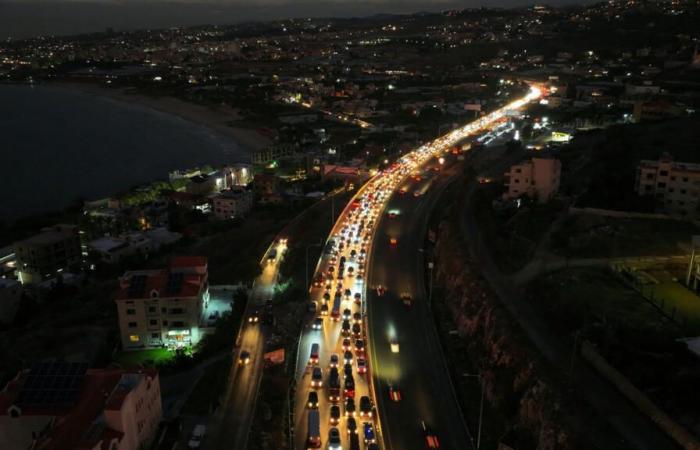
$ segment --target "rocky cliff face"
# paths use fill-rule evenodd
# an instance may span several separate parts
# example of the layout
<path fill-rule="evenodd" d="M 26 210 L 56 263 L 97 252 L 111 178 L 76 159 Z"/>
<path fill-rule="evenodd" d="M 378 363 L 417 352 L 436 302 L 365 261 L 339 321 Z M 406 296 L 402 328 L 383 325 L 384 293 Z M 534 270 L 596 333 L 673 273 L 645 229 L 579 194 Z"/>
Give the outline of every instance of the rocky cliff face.
<path fill-rule="evenodd" d="M 450 312 L 460 337 L 467 342 L 469 358 L 480 370 L 482 374 L 486 397 L 491 406 L 503 412 L 510 420 L 507 440 L 519 443 L 513 448 L 535 448 L 545 450 L 563 450 L 577 448 L 575 438 L 562 411 L 562 399 L 544 375 L 543 367 L 537 356 L 529 347 L 528 339 L 500 305 L 499 301 L 478 272 L 478 268 L 465 252 L 452 243 L 458 242 L 448 223 L 442 223 L 439 230 L 435 256 L 437 285 L 442 289 L 447 308 Z"/>

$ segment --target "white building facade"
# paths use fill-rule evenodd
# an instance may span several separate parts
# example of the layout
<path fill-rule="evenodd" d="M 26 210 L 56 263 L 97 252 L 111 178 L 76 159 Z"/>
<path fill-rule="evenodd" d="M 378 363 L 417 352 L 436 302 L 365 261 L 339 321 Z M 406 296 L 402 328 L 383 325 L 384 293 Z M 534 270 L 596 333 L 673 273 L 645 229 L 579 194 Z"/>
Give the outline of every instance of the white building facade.
<path fill-rule="evenodd" d="M 511 167 L 508 173 L 505 174 L 506 180 L 507 192 L 503 194 L 504 199 L 516 199 L 526 195 L 542 204 L 548 201 L 557 193 L 559 188 L 561 175 L 561 162 L 555 159 L 537 158 L 532 159 Z"/>
<path fill-rule="evenodd" d="M 154 270 L 128 271 L 120 279 L 120 288 L 116 300 L 122 344 L 124 350 L 161 347 L 178 348 L 197 345 L 203 335 L 204 313 L 209 301 L 209 291 L 207 265 L 207 259 L 203 257 L 175 257 L 167 269 Z"/>
<path fill-rule="evenodd" d="M 670 214 L 683 217 L 696 217 L 698 213 L 698 201 L 700 197 L 700 164 L 675 162 L 670 155 L 664 154 L 658 161 L 648 160 L 643 160 L 638 164 L 635 185 L 636 192 L 643 196 L 653 196 L 664 210 Z"/>

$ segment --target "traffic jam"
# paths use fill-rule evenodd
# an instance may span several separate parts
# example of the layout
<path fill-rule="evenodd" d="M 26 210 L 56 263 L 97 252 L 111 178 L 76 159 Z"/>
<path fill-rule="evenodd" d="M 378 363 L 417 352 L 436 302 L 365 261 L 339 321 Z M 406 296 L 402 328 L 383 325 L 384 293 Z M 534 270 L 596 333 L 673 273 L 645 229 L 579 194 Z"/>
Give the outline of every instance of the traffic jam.
<path fill-rule="evenodd" d="M 353 200 L 336 226 L 332 235 L 326 243 L 323 256 L 310 290 L 317 314 L 311 325 L 311 333 L 319 333 L 319 339 L 311 338 L 307 369 L 309 390 L 307 396 L 307 448 L 352 449 L 378 449 L 376 433 L 376 413 L 370 385 L 366 327 L 364 319 L 364 283 L 367 259 L 379 206 L 388 194 L 378 184 L 374 190 L 365 189 L 365 194 Z M 321 429 L 327 427 L 320 423 L 322 416 L 328 427 L 327 436 L 322 436 Z"/>
<path fill-rule="evenodd" d="M 309 352 L 304 374 L 297 384 L 297 393 L 307 386 L 305 407 L 306 429 L 297 431 L 305 434 L 305 448 L 312 449 L 321 448 L 358 450 L 362 448 L 371 450 L 380 448 L 378 435 L 381 428 L 376 410 L 369 357 L 369 341 L 366 326 L 366 291 L 365 276 L 376 225 L 392 194 L 399 191 L 408 179 L 416 176 L 431 159 L 456 150 L 460 141 L 503 119 L 508 110 L 520 108 L 542 94 L 534 86 L 528 95 L 405 155 L 368 181 L 348 205 L 334 227 L 326 243 L 310 289 L 310 296 L 315 314 L 305 338 L 310 345 L 299 347 Z M 439 440 L 428 424 L 421 423 L 426 448 L 440 448 Z M 394 380 L 388 391 L 389 401 L 400 402 L 403 394 L 398 387 L 400 380 Z M 390 353 L 398 353 L 401 347 L 397 337 L 390 339 Z M 378 302 L 383 296 L 385 287 L 373 286 Z M 401 301 L 408 306 L 412 300 L 409 296 L 401 294 Z M 390 245 L 400 245 L 396 237 L 389 237 Z"/>

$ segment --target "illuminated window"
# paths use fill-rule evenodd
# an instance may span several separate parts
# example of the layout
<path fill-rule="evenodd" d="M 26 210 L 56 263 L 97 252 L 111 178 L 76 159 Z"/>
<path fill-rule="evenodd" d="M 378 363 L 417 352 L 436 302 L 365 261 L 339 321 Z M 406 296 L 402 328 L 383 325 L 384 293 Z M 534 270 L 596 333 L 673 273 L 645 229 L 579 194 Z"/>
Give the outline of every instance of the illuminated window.
<path fill-rule="evenodd" d="M 140 340 L 140 339 L 139 335 L 130 335 L 129 339 L 130 339 L 131 342 L 139 342 Z"/>

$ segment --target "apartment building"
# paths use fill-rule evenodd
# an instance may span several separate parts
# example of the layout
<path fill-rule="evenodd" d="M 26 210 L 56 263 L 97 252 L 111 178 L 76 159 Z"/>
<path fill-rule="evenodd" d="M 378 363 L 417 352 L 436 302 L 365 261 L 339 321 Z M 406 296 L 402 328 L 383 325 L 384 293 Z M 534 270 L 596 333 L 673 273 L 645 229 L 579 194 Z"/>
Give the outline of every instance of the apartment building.
<path fill-rule="evenodd" d="M 251 191 L 239 188 L 234 188 L 222 192 L 213 199 L 213 212 L 216 218 L 223 220 L 237 218 L 244 216 L 249 212 L 252 207 L 253 201 L 253 195 Z"/>
<path fill-rule="evenodd" d="M 30 448 L 45 450 L 82 450 L 86 449 L 139 450 L 149 447 L 155 438 L 162 415 L 161 395 L 158 373 L 154 370 L 88 369 L 86 365 L 78 363 L 44 362 L 33 365 L 30 369 L 22 371 L 8 383 L 0 394 L 0 447 L 4 450 L 25 450 Z"/>
<path fill-rule="evenodd" d="M 228 188 L 236 186 L 245 186 L 252 182 L 253 176 L 253 170 L 251 165 L 239 163 L 231 166 L 227 166 L 221 171 L 224 173 L 226 181 L 226 187 Z"/>
<path fill-rule="evenodd" d="M 122 345 L 124 350 L 158 347 L 178 348 L 197 344 L 201 338 L 204 313 L 209 301 L 208 266 L 206 257 L 184 256 L 173 258 L 167 268 L 155 270 L 128 271 L 119 280 L 120 286 L 116 299 Z"/>
<path fill-rule="evenodd" d="M 141 232 L 126 233 L 118 236 L 106 236 L 90 241 L 87 245 L 88 253 L 93 257 L 97 258 L 104 263 L 111 264 L 120 262 L 127 258 L 137 255 L 147 255 L 153 252 L 157 252 L 164 246 L 171 245 L 182 238 L 182 234 L 170 231 L 165 227 L 157 227 Z"/>
<path fill-rule="evenodd" d="M 503 196 L 504 199 L 517 199 L 525 195 L 542 203 L 549 201 L 558 191 L 560 183 L 561 169 L 561 162 L 555 159 L 539 158 L 533 158 L 516 165 L 510 168 L 509 172 L 505 174 L 506 180 L 507 191 Z"/>
<path fill-rule="evenodd" d="M 18 281 L 8 278 L 4 278 L 0 277 L 0 324 L 11 324 L 13 321 L 19 309 L 22 295 L 22 286 Z"/>
<path fill-rule="evenodd" d="M 297 144 L 287 143 L 278 143 L 261 149 L 255 150 L 250 157 L 253 164 L 261 165 L 269 163 L 276 160 L 288 158 L 294 155 L 299 149 Z M 295 116 L 297 117 L 310 116 L 308 115 L 304 115 L 302 116 Z M 284 120 L 281 116 L 279 120 Z"/>
<path fill-rule="evenodd" d="M 281 190 L 281 179 L 272 174 L 259 173 L 254 176 L 253 184 L 253 188 L 256 200 L 261 203 L 279 203 L 282 201 Z"/>
<path fill-rule="evenodd" d="M 673 161 L 672 155 L 664 154 L 658 161 L 648 160 L 639 161 L 636 174 L 635 189 L 638 194 L 644 196 L 654 196 L 663 210 L 672 215 L 687 217 L 696 217 L 698 213 L 698 202 L 700 195 L 700 164 L 685 163 Z"/>
<path fill-rule="evenodd" d="M 58 273 L 68 269 L 73 266 L 81 263 L 82 259 L 81 245 L 78 227 L 74 225 L 59 224 L 54 226 L 45 228 L 38 234 L 14 244 L 14 249 L 17 261 L 17 268 L 20 281 L 24 284 L 37 283 L 52 278 Z"/>
<path fill-rule="evenodd" d="M 683 109 L 676 105 L 666 100 L 658 100 L 644 101 L 640 100 L 635 102 L 633 108 L 633 118 L 635 122 L 652 121 L 661 120 L 681 116 L 683 113 Z"/>

